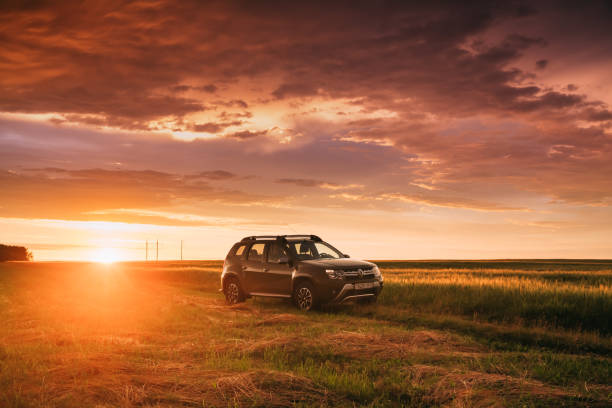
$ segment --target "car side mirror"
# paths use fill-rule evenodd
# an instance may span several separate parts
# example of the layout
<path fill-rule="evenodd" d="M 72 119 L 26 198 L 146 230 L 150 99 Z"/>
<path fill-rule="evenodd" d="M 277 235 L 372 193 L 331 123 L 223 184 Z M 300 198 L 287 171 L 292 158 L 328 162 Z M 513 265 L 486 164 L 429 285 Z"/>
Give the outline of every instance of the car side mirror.
<path fill-rule="evenodd" d="M 343 254 L 343 257 L 346 258 L 350 258 L 350 255 L 346 254 Z"/>

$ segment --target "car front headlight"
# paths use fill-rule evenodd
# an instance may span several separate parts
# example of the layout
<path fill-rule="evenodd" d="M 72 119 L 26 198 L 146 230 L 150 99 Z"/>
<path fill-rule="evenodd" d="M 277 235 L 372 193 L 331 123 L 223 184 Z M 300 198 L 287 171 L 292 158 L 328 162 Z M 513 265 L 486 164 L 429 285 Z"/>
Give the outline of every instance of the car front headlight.
<path fill-rule="evenodd" d="M 330 279 L 342 279 L 343 277 L 343 271 L 339 270 L 330 269 L 326 269 L 325 271 L 327 275 Z"/>
<path fill-rule="evenodd" d="M 381 281 L 383 281 L 383 278 L 381 273 L 378 267 L 376 266 L 374 266 L 373 270 L 375 278 L 376 278 Z"/>

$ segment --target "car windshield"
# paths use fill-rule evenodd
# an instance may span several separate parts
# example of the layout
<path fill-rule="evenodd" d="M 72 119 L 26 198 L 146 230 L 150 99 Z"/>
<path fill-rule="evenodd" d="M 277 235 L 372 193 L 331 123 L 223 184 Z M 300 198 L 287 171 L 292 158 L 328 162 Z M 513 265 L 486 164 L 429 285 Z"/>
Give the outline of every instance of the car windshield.
<path fill-rule="evenodd" d="M 297 258 L 301 260 L 324 259 L 338 259 L 343 257 L 343 254 L 328 244 L 323 242 L 318 242 L 311 240 L 299 241 L 289 242 L 289 246 L 295 251 Z"/>

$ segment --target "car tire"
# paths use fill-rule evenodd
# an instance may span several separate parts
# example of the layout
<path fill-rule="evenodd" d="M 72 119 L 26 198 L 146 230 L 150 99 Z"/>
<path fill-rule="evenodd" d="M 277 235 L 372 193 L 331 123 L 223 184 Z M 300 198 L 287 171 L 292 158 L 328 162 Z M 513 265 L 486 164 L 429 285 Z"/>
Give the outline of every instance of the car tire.
<path fill-rule="evenodd" d="M 227 304 L 231 305 L 239 303 L 244 301 L 245 297 L 239 282 L 236 278 L 230 277 L 226 279 L 224 286 L 224 293 Z"/>
<path fill-rule="evenodd" d="M 301 282 L 294 288 L 293 297 L 294 302 L 297 308 L 303 311 L 309 311 L 313 309 L 317 306 L 317 301 L 314 289 L 312 285 L 308 282 Z"/>

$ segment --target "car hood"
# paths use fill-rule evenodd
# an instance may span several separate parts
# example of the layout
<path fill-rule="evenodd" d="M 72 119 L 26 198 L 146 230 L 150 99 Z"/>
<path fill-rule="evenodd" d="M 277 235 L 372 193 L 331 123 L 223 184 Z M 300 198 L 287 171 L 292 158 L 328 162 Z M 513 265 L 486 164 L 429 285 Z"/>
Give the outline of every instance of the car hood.
<path fill-rule="evenodd" d="M 340 259 L 328 259 L 306 260 L 299 261 L 300 263 L 308 265 L 317 266 L 324 268 L 335 269 L 344 269 L 357 268 L 370 269 L 376 265 L 370 262 L 349 258 L 342 258 Z"/>

